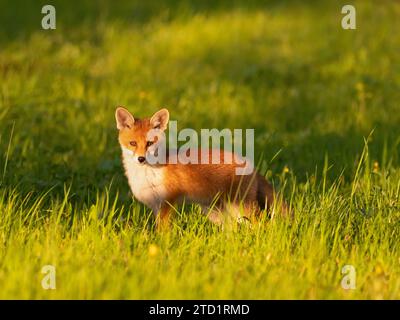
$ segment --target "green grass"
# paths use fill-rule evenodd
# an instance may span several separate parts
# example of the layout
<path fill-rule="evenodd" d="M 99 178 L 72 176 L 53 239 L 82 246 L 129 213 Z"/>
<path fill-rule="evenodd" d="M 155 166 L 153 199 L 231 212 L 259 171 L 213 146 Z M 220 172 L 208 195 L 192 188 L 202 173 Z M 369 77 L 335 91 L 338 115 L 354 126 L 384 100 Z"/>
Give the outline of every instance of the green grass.
<path fill-rule="evenodd" d="M 400 67 L 398 63 L 400 40 L 395 31 L 400 29 L 400 4 L 393 1 L 354 1 L 357 11 L 357 31 L 344 31 L 340 26 L 342 1 L 249 1 L 201 1 L 191 4 L 179 1 L 147 4 L 143 1 L 94 2 L 82 0 L 77 4 L 66 1 L 53 1 L 57 11 L 57 31 L 40 30 L 41 1 L 0 1 L 0 298 L 135 299 L 198 298 L 203 299 L 400 299 Z M 297 215 L 294 221 L 264 221 L 250 228 L 245 226 L 221 229 L 209 223 L 196 206 L 179 208 L 172 232 L 160 234 L 154 230 L 151 212 L 131 199 L 121 165 L 114 115 L 116 105 L 124 105 L 140 117 L 149 115 L 162 107 L 167 107 L 180 128 L 255 128 L 257 159 L 262 158 L 261 170 L 287 198 Z M 43 290 L 41 268 L 49 263 L 56 267 L 57 290 Z M 341 268 L 347 264 L 353 265 L 357 271 L 356 290 L 343 290 Z"/>

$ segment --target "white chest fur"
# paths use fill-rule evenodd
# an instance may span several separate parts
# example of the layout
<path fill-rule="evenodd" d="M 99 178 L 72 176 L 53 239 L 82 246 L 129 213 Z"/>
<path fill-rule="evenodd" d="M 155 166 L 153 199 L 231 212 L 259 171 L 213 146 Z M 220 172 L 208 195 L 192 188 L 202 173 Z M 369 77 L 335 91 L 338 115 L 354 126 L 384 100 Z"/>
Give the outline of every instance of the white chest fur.
<path fill-rule="evenodd" d="M 147 165 L 143 165 L 136 163 L 133 157 L 123 153 L 123 163 L 125 168 L 125 172 L 128 179 L 128 183 L 135 198 L 149 207 L 156 213 L 160 208 L 160 206 L 165 199 L 166 193 L 164 182 L 164 172 L 162 167 L 154 167 Z"/>

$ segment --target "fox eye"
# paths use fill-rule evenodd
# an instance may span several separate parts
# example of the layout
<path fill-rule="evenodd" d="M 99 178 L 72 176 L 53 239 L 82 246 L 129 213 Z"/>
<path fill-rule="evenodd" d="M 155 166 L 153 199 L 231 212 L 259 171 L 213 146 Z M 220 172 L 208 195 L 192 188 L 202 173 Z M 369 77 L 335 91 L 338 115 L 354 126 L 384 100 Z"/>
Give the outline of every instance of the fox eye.
<path fill-rule="evenodd" d="M 136 141 L 131 141 L 130 144 L 131 146 L 136 147 L 137 145 Z"/>
<path fill-rule="evenodd" d="M 151 144 L 152 146 L 154 142 L 152 141 L 147 141 L 147 147 L 151 146 Z"/>

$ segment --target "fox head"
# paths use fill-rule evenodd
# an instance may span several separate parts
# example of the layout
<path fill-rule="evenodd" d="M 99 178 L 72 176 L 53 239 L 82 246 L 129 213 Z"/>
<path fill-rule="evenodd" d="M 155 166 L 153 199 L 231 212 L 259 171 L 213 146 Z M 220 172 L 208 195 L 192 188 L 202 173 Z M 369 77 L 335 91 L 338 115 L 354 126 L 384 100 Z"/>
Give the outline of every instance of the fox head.
<path fill-rule="evenodd" d="M 137 164 L 145 164 L 148 156 L 152 155 L 156 152 L 158 144 L 162 138 L 160 134 L 166 130 L 169 119 L 169 113 L 167 109 L 162 109 L 155 113 L 151 118 L 139 119 L 133 117 L 129 111 L 122 107 L 118 107 L 115 114 L 117 127 L 119 131 L 119 142 L 124 154 L 133 158 Z"/>

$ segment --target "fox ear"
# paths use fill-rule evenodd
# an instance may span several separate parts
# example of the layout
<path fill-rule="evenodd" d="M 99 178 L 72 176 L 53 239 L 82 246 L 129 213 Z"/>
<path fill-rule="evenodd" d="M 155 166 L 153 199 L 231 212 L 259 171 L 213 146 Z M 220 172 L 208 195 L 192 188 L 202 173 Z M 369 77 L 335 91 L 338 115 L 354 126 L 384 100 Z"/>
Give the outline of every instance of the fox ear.
<path fill-rule="evenodd" d="M 150 122 L 154 129 L 159 129 L 163 130 L 163 131 L 167 129 L 167 125 L 169 120 L 169 114 L 168 110 L 164 108 L 155 113 L 150 120 Z"/>
<path fill-rule="evenodd" d="M 135 121 L 133 116 L 129 113 L 129 111 L 122 107 L 118 107 L 115 114 L 116 122 L 118 130 L 120 130 L 124 128 L 128 128 L 129 129 L 133 127 Z"/>

